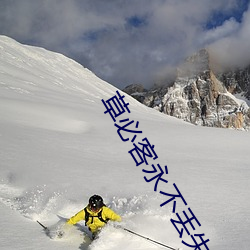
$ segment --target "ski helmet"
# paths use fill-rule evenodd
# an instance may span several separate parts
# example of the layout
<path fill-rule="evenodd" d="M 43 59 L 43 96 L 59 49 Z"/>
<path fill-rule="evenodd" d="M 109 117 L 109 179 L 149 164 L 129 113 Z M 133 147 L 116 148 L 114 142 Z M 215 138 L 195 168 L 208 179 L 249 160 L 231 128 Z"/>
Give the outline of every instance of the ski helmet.
<path fill-rule="evenodd" d="M 104 204 L 103 201 L 102 197 L 98 195 L 95 195 L 91 196 L 89 200 L 89 204 L 90 208 L 94 210 L 98 210 L 103 207 Z"/>

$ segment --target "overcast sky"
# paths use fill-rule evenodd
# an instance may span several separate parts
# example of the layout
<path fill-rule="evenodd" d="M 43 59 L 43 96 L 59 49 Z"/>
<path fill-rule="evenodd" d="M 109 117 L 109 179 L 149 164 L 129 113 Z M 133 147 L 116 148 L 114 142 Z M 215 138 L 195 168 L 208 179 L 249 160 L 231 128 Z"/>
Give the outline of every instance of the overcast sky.
<path fill-rule="evenodd" d="M 81 63 L 84 67 L 88 68 L 101 78 L 120 88 L 132 83 L 141 83 L 147 86 L 166 77 L 168 71 L 175 66 L 182 60 L 196 51 L 205 47 L 212 47 L 219 59 L 226 63 L 250 63 L 250 15 L 249 0 L 0 0 L 0 34 L 9 36 L 22 43 L 39 46 L 61 53 Z"/>

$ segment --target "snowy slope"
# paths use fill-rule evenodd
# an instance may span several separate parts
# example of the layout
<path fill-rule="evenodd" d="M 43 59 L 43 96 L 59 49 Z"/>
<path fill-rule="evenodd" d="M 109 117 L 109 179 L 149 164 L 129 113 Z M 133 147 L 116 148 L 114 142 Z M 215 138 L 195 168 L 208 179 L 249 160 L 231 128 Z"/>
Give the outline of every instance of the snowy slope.
<path fill-rule="evenodd" d="M 167 197 L 154 192 L 153 184 L 145 182 L 142 170 L 146 165 L 136 166 L 128 151 L 132 149 L 132 142 L 122 142 L 110 114 L 104 114 L 105 108 L 101 100 L 107 100 L 116 94 L 116 88 L 98 78 L 91 72 L 75 62 L 61 55 L 39 48 L 22 45 L 7 37 L 0 36 L 0 196 L 1 225 L 0 249 L 89 249 L 93 250 L 116 249 L 124 250 L 151 249 L 163 248 L 110 225 L 103 230 L 98 240 L 91 244 L 79 227 L 73 227 L 62 240 L 48 238 L 36 222 L 37 219 L 52 227 L 59 219 L 57 215 L 68 218 L 85 206 L 90 195 L 96 193 L 102 195 L 107 205 L 113 209 L 123 217 L 123 226 L 148 237 L 176 248 L 189 249 L 182 244 L 177 231 L 170 221 L 172 208 L 172 204 L 160 207 Z M 202 225 L 193 233 L 205 233 L 206 238 L 210 238 L 209 249 L 220 250 L 249 249 L 250 242 L 249 237 L 249 199 L 250 189 L 249 150 L 250 136 L 248 132 L 206 128 L 193 126 L 159 113 L 140 104 L 126 94 L 125 99 L 131 112 L 123 114 L 121 118 L 139 121 L 139 129 L 143 132 L 140 138 L 146 137 L 154 146 L 159 159 L 149 162 L 168 166 L 168 183 L 160 183 L 158 189 L 169 193 L 173 192 L 173 183 L 177 184 L 188 204 Z M 190 243 L 190 237 L 185 234 L 182 238 Z M 178 212 L 181 213 L 182 207 L 177 203 Z"/>

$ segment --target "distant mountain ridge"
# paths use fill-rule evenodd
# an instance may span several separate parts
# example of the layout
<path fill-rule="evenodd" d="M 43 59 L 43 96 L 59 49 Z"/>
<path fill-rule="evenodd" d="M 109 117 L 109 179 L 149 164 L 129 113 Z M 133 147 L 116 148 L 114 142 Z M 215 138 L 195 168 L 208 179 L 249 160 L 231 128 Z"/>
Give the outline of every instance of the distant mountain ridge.
<path fill-rule="evenodd" d="M 250 66 L 243 69 L 237 69 L 220 72 L 213 68 L 208 50 L 203 49 L 186 59 L 177 70 L 176 78 L 172 84 L 156 86 L 149 90 L 144 89 L 140 84 L 133 84 L 125 88 L 124 91 L 132 96 L 139 101 L 147 106 L 154 108 L 165 114 L 176 117 L 193 124 L 212 127 L 217 127 L 249 130 L 250 126 L 250 109 L 247 103 L 250 103 Z"/>

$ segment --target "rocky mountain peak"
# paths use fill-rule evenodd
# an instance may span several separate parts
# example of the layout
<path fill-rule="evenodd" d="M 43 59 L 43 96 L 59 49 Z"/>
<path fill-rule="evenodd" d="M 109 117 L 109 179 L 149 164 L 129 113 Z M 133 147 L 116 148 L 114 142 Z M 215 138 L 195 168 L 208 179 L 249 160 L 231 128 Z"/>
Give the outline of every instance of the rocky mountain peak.
<path fill-rule="evenodd" d="M 193 55 L 187 58 L 177 69 L 177 77 L 193 77 L 193 76 L 205 74 L 210 68 L 210 64 L 209 55 L 208 51 L 206 49 L 202 49 Z"/>
<path fill-rule="evenodd" d="M 237 72 L 234 71 L 221 73 L 214 73 L 208 50 L 203 49 L 189 57 L 178 67 L 175 81 L 169 86 L 154 87 L 149 91 L 137 86 L 136 92 L 124 90 L 138 100 L 148 106 L 156 109 L 168 115 L 174 116 L 197 125 L 228 128 L 243 129 L 250 129 L 250 109 L 245 101 L 237 98 L 232 94 L 241 93 L 247 96 L 250 79 L 249 71 L 245 69 Z"/>

